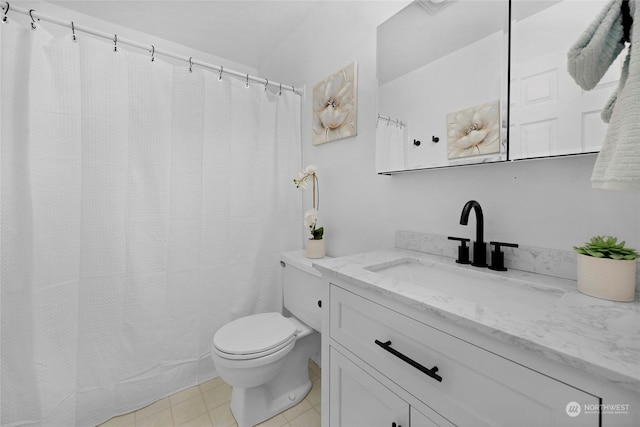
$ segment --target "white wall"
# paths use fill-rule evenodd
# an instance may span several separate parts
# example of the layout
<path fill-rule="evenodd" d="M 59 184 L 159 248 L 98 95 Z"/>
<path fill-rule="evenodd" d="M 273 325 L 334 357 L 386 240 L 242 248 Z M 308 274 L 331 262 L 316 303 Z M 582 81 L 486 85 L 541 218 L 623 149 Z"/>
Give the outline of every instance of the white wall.
<path fill-rule="evenodd" d="M 572 245 L 582 243 L 594 234 L 612 234 L 626 240 L 632 246 L 640 249 L 640 194 L 607 192 L 590 189 L 590 176 L 595 157 L 590 156 L 524 161 L 507 164 L 480 165 L 412 172 L 393 176 L 380 176 L 375 173 L 376 67 L 376 26 L 406 5 L 407 1 L 321 1 L 314 14 L 302 23 L 271 55 L 259 70 L 259 74 L 295 85 L 306 85 L 306 93 L 303 103 L 303 164 L 318 164 L 322 192 L 320 222 L 324 226 L 328 255 L 337 256 L 394 245 L 394 232 L 398 229 L 452 235 L 473 237 L 475 228 L 473 219 L 468 227 L 459 225 L 460 212 L 466 200 L 475 199 L 481 203 L 485 216 L 485 235 L 488 240 L 499 240 L 533 246 L 570 250 Z M 355 60 L 359 63 L 358 90 L 358 136 L 317 146 L 311 146 L 311 89 L 313 84 Z M 307 194 L 305 208 L 311 205 Z"/>

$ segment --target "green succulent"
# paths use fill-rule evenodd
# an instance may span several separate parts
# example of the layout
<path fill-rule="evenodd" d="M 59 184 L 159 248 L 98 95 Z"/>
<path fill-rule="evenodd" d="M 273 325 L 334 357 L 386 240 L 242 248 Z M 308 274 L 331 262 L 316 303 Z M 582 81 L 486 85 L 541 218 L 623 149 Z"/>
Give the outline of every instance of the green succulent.
<path fill-rule="evenodd" d="M 636 250 L 624 247 L 625 242 L 617 243 L 617 238 L 609 236 L 594 236 L 590 241 L 579 247 L 575 246 L 573 248 L 577 253 L 598 258 L 608 258 L 616 260 L 633 260 L 640 257 L 640 256 Z"/>

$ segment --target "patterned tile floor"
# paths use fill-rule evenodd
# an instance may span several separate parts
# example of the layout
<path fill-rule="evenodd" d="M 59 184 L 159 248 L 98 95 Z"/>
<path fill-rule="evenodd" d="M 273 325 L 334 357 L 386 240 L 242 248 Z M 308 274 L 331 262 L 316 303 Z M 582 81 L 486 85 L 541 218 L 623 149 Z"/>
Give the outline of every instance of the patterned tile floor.
<path fill-rule="evenodd" d="M 98 427 L 236 427 L 237 425 L 230 409 L 231 387 L 219 378 L 215 378 L 200 385 L 187 389 L 149 405 L 134 412 L 113 418 L 102 424 Z M 320 427 L 320 411 L 321 399 L 320 368 L 310 359 L 309 366 L 310 377 L 312 381 L 312 388 L 308 395 L 297 405 L 278 415 L 260 424 L 261 427 Z"/>

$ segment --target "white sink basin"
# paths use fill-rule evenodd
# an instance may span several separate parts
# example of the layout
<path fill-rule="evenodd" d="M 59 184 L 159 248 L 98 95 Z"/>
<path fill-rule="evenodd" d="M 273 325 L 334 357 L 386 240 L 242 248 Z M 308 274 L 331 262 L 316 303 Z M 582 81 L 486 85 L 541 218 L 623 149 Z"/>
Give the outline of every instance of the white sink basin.
<path fill-rule="evenodd" d="M 478 306 L 514 314 L 521 317 L 538 318 L 551 308 L 556 301 L 562 297 L 564 291 L 502 276 L 498 273 L 488 272 L 481 270 L 476 271 L 456 266 L 424 261 L 412 258 L 404 258 L 394 262 L 366 267 L 367 270 L 404 282 L 429 289 L 430 291 L 468 301 Z"/>

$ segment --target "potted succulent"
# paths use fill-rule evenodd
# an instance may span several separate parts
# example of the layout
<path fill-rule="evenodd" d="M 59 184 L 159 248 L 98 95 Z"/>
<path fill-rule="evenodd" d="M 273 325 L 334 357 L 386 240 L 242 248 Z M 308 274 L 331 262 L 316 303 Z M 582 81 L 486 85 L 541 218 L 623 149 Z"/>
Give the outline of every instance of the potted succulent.
<path fill-rule="evenodd" d="M 317 227 L 319 203 L 319 187 L 317 173 L 317 167 L 314 165 L 309 165 L 299 172 L 299 176 L 293 180 L 296 187 L 304 189 L 308 188 L 309 180 L 312 184 L 313 191 L 312 196 L 312 208 L 306 211 L 304 215 L 304 220 L 305 226 L 309 229 L 311 236 L 307 241 L 305 252 L 307 257 L 313 259 L 323 258 L 325 255 L 325 247 L 323 237 L 324 227 Z"/>
<path fill-rule="evenodd" d="M 618 243 L 616 237 L 606 236 L 594 236 L 590 241 L 579 247 L 573 247 L 578 254 L 577 261 L 577 268 L 578 290 L 587 295 L 614 301 L 633 301 L 635 297 L 637 260 L 640 256 L 636 250 L 625 247 L 625 241 Z"/>

